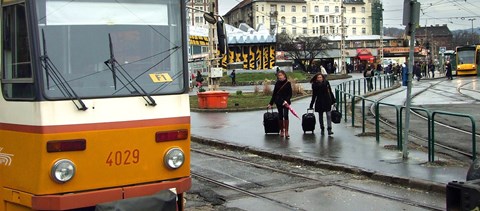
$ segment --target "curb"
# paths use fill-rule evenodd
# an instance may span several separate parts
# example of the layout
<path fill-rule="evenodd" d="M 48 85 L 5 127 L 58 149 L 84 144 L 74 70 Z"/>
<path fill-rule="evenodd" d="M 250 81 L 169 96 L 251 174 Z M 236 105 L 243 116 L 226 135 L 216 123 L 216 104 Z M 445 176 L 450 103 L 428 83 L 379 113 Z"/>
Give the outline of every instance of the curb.
<path fill-rule="evenodd" d="M 191 113 L 192 112 L 204 112 L 208 113 L 213 112 L 241 112 L 252 111 L 265 110 L 266 108 L 266 106 L 261 106 L 263 107 L 242 108 L 237 108 L 218 109 L 208 109 L 190 108 Z M 311 97 L 311 93 L 308 91 L 305 92 L 308 94 L 298 97 L 297 97 L 291 99 L 292 102 Z"/>
<path fill-rule="evenodd" d="M 368 178 L 376 181 L 399 185 L 404 187 L 440 193 L 446 193 L 446 184 L 421 179 L 411 178 L 406 178 L 387 174 L 359 167 L 343 164 L 334 163 L 330 161 L 322 159 L 315 159 L 298 156 L 282 154 L 274 151 L 275 150 L 267 150 L 235 143 L 229 143 L 225 141 L 213 139 L 192 135 L 190 141 L 202 144 L 231 150 L 242 151 L 261 156 L 273 159 L 286 161 L 289 162 L 299 163 L 324 169 L 344 172 L 356 175 L 364 176 Z"/>

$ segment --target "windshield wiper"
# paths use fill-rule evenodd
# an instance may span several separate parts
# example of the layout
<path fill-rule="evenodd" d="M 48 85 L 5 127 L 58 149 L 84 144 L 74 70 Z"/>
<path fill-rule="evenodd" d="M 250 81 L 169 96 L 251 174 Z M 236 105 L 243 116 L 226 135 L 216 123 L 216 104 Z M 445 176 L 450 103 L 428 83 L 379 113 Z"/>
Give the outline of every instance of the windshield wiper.
<path fill-rule="evenodd" d="M 112 71 L 114 85 L 115 91 L 116 89 L 116 81 L 117 79 L 122 83 L 123 87 L 127 88 L 131 94 L 141 94 L 142 98 L 146 101 L 148 105 L 152 106 L 156 106 L 157 105 L 154 99 L 143 89 L 141 85 L 138 84 L 135 80 L 118 62 L 115 58 L 114 56 L 113 47 L 111 36 L 112 35 L 108 34 L 109 41 L 110 59 L 109 59 L 104 62 L 107 67 Z M 128 89 L 129 84 L 134 91 L 133 92 Z M 118 76 L 121 75 L 126 82 L 125 84 L 122 79 Z M 119 73 L 119 75 L 116 74 Z"/>
<path fill-rule="evenodd" d="M 48 90 L 50 87 L 49 77 L 54 82 L 56 87 L 58 87 L 63 96 L 70 99 L 78 109 L 84 111 L 88 109 L 80 97 L 76 94 L 75 90 L 71 87 L 67 81 L 63 76 L 58 69 L 50 59 L 47 53 L 46 41 L 45 38 L 44 31 L 42 28 L 43 56 L 39 56 L 42 62 L 42 66 L 46 72 L 46 77 L 47 88 Z"/>

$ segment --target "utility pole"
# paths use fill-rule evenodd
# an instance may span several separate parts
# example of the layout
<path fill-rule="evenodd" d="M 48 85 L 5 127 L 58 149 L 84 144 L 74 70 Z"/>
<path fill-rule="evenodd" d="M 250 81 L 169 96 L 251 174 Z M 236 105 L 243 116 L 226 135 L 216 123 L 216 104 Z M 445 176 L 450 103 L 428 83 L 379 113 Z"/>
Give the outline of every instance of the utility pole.
<path fill-rule="evenodd" d="M 207 64 L 209 65 L 207 66 L 208 72 L 208 87 L 210 91 L 212 91 L 217 90 L 219 86 L 218 81 L 216 78 L 212 77 L 212 72 L 213 68 L 218 66 L 218 63 L 216 59 L 217 46 L 216 37 L 216 24 L 209 24 L 209 44 L 208 48 L 209 48 L 208 60 L 209 60 Z M 210 0 L 209 5 L 209 12 L 212 14 L 216 13 L 215 12 L 215 0 Z"/>
<path fill-rule="evenodd" d="M 340 41 L 341 57 L 340 63 L 341 69 L 341 74 L 343 74 L 343 75 L 347 74 L 346 67 L 346 60 L 345 41 L 345 32 L 346 34 L 345 27 L 344 12 L 345 8 L 344 7 L 343 0 L 341 0 L 341 31 L 341 43 Z"/>
<path fill-rule="evenodd" d="M 470 44 L 474 45 L 475 44 L 475 40 L 473 28 L 473 21 L 476 20 L 475 18 L 471 18 L 467 20 L 471 21 L 471 29 L 472 39 L 472 43 Z"/>
<path fill-rule="evenodd" d="M 383 33 L 384 35 L 383 26 L 383 8 L 381 8 L 380 21 L 380 60 L 381 64 L 383 64 L 384 54 L 384 37 Z"/>
<path fill-rule="evenodd" d="M 404 0 L 404 11 L 403 24 L 408 26 L 406 31 L 410 37 L 410 49 L 408 61 L 407 94 L 405 121 L 404 139 L 402 147 L 402 155 L 403 159 L 408 159 L 408 139 L 410 126 L 411 100 L 412 78 L 414 60 L 415 38 L 415 31 L 419 21 L 420 7 L 420 3 L 415 0 Z"/>

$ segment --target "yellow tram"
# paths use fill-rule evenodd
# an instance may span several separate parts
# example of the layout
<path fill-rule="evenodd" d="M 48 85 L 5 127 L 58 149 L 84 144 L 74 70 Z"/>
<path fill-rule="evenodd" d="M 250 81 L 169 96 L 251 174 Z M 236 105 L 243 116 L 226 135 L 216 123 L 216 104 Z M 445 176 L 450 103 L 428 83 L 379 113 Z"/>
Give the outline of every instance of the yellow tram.
<path fill-rule="evenodd" d="M 480 45 L 469 45 L 465 46 L 460 46 L 456 48 L 456 59 L 457 67 L 456 71 L 458 76 L 467 75 L 477 75 L 478 72 L 480 68 Z"/>
<path fill-rule="evenodd" d="M 0 210 L 63 210 L 94 207 L 98 204 L 144 196 L 150 196 L 162 190 L 175 188 L 178 198 L 178 207 L 182 208 L 183 193 L 191 187 L 190 168 L 190 115 L 189 111 L 185 5 L 183 0 L 2 0 L 1 29 L 1 89 L 3 96 L 0 100 Z"/>

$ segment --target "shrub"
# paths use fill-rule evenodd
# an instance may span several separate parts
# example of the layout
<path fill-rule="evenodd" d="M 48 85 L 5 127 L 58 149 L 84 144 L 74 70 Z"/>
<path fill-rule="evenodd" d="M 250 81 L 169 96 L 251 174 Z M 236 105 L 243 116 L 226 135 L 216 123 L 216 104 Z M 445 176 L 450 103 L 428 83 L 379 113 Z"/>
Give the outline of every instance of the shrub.
<path fill-rule="evenodd" d="M 201 92 L 205 92 L 206 90 L 202 87 L 200 87 L 198 91 Z"/>
<path fill-rule="evenodd" d="M 254 88 L 254 94 L 257 95 L 260 93 L 260 89 L 258 85 L 255 85 Z"/>
<path fill-rule="evenodd" d="M 237 97 L 238 96 L 244 95 L 243 94 L 242 90 L 237 90 L 236 93 Z"/>
<path fill-rule="evenodd" d="M 297 80 L 295 79 L 293 79 L 289 82 L 291 82 L 292 90 L 292 96 L 306 95 L 305 94 L 307 93 L 304 90 L 303 86 L 301 84 L 297 83 Z"/>
<path fill-rule="evenodd" d="M 271 81 L 269 80 L 264 80 L 263 85 L 263 95 L 267 96 L 272 94 L 272 90 L 270 86 L 271 85 Z"/>

